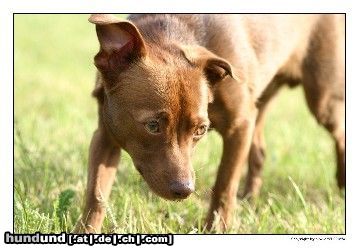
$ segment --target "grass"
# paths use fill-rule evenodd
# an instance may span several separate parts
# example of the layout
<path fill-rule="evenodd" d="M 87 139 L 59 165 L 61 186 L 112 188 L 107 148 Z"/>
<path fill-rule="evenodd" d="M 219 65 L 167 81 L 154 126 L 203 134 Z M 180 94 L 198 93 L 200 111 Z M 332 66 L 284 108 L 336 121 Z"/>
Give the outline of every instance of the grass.
<path fill-rule="evenodd" d="M 86 183 L 88 147 L 92 133 L 96 126 L 96 102 L 90 95 L 94 82 L 95 69 L 91 61 L 98 48 L 94 26 L 88 23 L 86 15 L 15 15 L 15 22 L 15 168 L 14 203 L 15 215 L 14 220 L 15 232 L 20 233 L 71 231 L 80 215 Z M 267 155 L 263 177 L 264 183 L 260 197 L 254 203 L 238 200 L 230 233 L 345 233 L 345 221 L 344 217 L 345 207 L 343 194 L 337 189 L 335 179 L 335 160 L 332 142 L 326 131 L 318 126 L 305 106 L 302 89 L 292 90 L 284 89 L 274 103 L 268 116 L 265 131 L 267 147 Z M 201 225 L 208 209 L 210 190 L 213 184 L 221 154 L 221 138 L 214 131 L 200 141 L 193 156 L 194 166 L 197 173 L 197 192 L 184 202 L 171 202 L 161 199 L 152 193 L 136 171 L 128 154 L 123 153 L 117 177 L 108 206 L 108 214 L 105 220 L 103 231 L 125 233 L 203 233 Z"/>

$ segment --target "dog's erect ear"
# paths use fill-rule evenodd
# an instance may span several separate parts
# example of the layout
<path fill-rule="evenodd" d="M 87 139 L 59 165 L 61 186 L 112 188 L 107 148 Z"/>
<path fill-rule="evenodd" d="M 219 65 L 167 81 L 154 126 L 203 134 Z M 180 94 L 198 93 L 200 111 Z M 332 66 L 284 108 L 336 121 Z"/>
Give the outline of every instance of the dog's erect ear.
<path fill-rule="evenodd" d="M 101 71 L 120 71 L 126 69 L 132 61 L 146 55 L 146 48 L 142 37 L 135 25 L 128 21 L 121 20 L 113 15 L 107 14 L 92 14 L 89 19 L 90 22 L 96 24 L 96 29 L 97 35 L 100 45 L 100 51 L 95 57 L 95 66 Z"/>
<path fill-rule="evenodd" d="M 235 78 L 233 72 L 232 67 L 229 62 L 219 57 L 205 48 L 200 46 L 181 46 L 183 54 L 190 63 L 196 66 L 200 66 L 203 70 L 210 85 L 213 85 L 221 81 L 228 76 Z"/>

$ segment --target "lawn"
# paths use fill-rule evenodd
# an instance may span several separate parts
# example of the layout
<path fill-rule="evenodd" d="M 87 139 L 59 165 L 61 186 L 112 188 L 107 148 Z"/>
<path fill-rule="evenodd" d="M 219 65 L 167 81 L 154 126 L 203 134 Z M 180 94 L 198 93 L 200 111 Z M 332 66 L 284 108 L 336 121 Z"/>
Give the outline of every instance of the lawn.
<path fill-rule="evenodd" d="M 15 100 L 14 209 L 15 233 L 22 233 L 71 231 L 80 216 L 86 184 L 88 148 L 92 133 L 96 129 L 97 119 L 96 101 L 90 95 L 94 85 L 95 68 L 92 60 L 98 48 L 94 26 L 87 22 L 88 15 L 15 15 Z M 263 178 L 264 182 L 260 197 L 252 203 L 239 199 L 229 233 L 345 233 L 345 210 L 344 193 L 337 190 L 335 178 L 335 159 L 332 140 L 323 128 L 319 127 L 306 108 L 301 87 L 293 90 L 283 89 L 268 115 L 265 130 L 267 153 Z M 210 189 L 214 182 L 222 150 L 222 142 L 218 133 L 212 132 L 199 142 L 193 157 L 194 166 L 197 173 L 196 193 L 187 200 L 180 202 L 172 202 L 161 199 L 152 193 L 135 169 L 128 154 L 123 152 L 116 181 L 107 207 L 108 211 L 103 230 L 105 232 L 134 233 L 203 233 L 202 226 L 209 204 Z"/>

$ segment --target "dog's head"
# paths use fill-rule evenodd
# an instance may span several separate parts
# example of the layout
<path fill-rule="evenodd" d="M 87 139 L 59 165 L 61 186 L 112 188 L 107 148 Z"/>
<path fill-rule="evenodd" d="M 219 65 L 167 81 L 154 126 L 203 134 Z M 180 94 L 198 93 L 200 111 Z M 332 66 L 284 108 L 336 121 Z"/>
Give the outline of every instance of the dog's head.
<path fill-rule="evenodd" d="M 100 51 L 95 57 L 95 64 L 98 69 L 101 83 L 97 87 L 95 93 L 101 103 L 103 123 L 119 145 L 129 153 L 137 169 L 152 189 L 159 195 L 168 199 L 184 199 L 194 191 L 194 173 L 190 158 L 194 146 L 207 132 L 209 125 L 207 107 L 212 97 L 212 89 L 228 75 L 232 76 L 231 66 L 225 61 L 202 47 L 176 44 L 157 44 L 146 42 L 135 25 L 130 22 L 120 20 L 111 15 L 92 15 L 89 20 L 96 25 L 96 30 L 100 45 Z"/>

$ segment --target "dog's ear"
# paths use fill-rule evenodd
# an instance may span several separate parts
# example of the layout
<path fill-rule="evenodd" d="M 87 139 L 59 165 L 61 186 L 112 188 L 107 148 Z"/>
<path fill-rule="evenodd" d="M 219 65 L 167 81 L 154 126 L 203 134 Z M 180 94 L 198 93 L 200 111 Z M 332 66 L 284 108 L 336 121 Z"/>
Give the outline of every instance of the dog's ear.
<path fill-rule="evenodd" d="M 107 14 L 92 14 L 89 19 L 90 22 L 96 24 L 96 29 L 97 35 L 100 45 L 100 51 L 95 57 L 95 64 L 98 69 L 103 72 L 112 71 L 120 71 L 126 69 L 132 61 L 146 55 L 146 47 L 142 37 L 135 25 L 128 21 L 121 20 L 113 15 Z"/>
<path fill-rule="evenodd" d="M 205 74 L 210 84 L 214 84 L 221 81 L 227 76 L 234 78 L 231 65 L 225 60 L 218 57 L 216 58 L 211 58 L 207 59 L 204 69 Z"/>
<path fill-rule="evenodd" d="M 200 46 L 181 46 L 181 50 L 183 51 L 183 54 L 190 64 L 201 67 L 202 68 L 207 79 L 210 85 L 212 86 L 221 81 L 228 76 L 229 76 L 235 79 L 234 73 L 233 72 L 232 67 L 229 62 L 224 59 L 219 57 L 205 48 Z"/>

